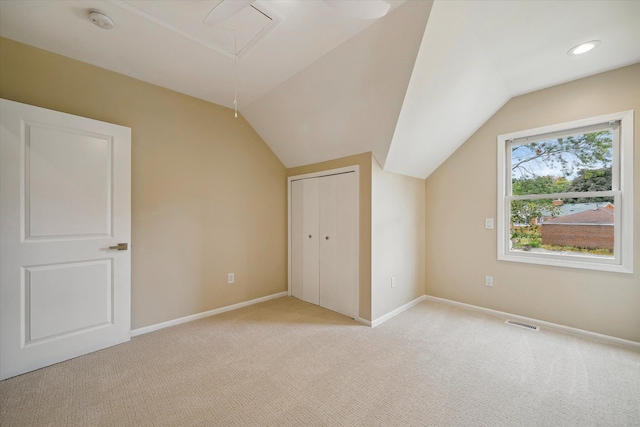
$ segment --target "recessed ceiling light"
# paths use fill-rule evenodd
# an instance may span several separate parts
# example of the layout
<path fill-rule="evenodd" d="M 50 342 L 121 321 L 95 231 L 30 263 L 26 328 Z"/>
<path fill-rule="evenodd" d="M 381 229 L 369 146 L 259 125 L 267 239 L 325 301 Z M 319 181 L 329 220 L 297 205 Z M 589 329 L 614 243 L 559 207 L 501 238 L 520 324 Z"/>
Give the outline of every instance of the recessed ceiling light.
<path fill-rule="evenodd" d="M 583 54 L 590 51 L 596 47 L 600 44 L 600 40 L 593 40 L 581 44 L 574 47 L 567 52 L 568 56 L 573 56 Z"/>
<path fill-rule="evenodd" d="M 110 30 L 110 29 L 114 28 L 114 21 L 107 15 L 102 11 L 95 9 L 89 9 L 89 17 L 91 21 L 97 26 L 102 29 Z"/>

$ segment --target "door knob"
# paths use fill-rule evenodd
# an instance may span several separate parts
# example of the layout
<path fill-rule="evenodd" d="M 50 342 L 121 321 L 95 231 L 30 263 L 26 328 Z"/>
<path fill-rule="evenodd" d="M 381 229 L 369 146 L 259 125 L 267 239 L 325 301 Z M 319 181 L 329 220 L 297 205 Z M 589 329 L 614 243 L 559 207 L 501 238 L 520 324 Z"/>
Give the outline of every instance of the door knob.
<path fill-rule="evenodd" d="M 329 236 L 326 236 L 325 239 L 328 240 L 329 240 Z"/>
<path fill-rule="evenodd" d="M 129 249 L 128 248 L 128 243 L 120 243 L 115 246 L 110 246 L 109 249 L 120 250 L 120 251 Z"/>
<path fill-rule="evenodd" d="M 308 237 L 308 238 L 312 238 L 312 237 L 311 233 Z"/>

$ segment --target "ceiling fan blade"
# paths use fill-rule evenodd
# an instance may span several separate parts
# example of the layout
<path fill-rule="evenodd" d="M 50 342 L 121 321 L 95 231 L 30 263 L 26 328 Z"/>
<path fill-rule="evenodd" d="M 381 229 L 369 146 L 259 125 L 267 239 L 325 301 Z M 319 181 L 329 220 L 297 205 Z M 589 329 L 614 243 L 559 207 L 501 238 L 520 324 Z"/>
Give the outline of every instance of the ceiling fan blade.
<path fill-rule="evenodd" d="M 377 19 L 386 15 L 390 8 L 390 4 L 383 0 L 324 0 L 325 3 L 342 14 L 357 19 Z"/>
<path fill-rule="evenodd" d="M 254 0 L 224 0 L 216 6 L 207 16 L 203 22 L 207 25 L 214 26 L 223 22 L 254 2 Z"/>

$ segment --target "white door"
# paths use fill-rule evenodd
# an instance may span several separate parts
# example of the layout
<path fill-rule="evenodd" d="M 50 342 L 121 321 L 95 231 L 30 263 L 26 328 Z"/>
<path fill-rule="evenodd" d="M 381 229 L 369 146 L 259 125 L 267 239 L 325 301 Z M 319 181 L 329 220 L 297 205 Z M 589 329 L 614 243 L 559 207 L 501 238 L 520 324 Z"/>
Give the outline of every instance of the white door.
<path fill-rule="evenodd" d="M 356 173 L 351 172 L 332 175 L 300 179 L 291 182 L 291 295 L 301 299 L 355 318 L 357 314 L 357 271 L 358 265 L 357 254 L 358 202 Z"/>
<path fill-rule="evenodd" d="M 302 266 L 303 248 L 304 243 L 303 236 L 303 180 L 291 181 L 290 208 L 290 222 L 289 226 L 290 230 L 290 281 L 291 295 L 299 299 L 303 300 L 303 270 Z"/>
<path fill-rule="evenodd" d="M 306 302 L 319 304 L 319 220 L 319 178 L 311 178 L 292 182 L 292 222 L 291 226 L 292 234 L 292 295 Z"/>
<path fill-rule="evenodd" d="M 357 254 L 357 193 L 355 172 L 322 177 L 320 183 L 320 287 L 319 305 L 353 318 L 356 318 Z"/>
<path fill-rule="evenodd" d="M 131 227 L 130 214 L 130 135 L 129 128 L 22 104 L 2 99 L 0 103 L 0 316 L 0 380 L 126 341 L 130 340 L 130 250 L 110 248 L 122 244 L 130 244 Z"/>

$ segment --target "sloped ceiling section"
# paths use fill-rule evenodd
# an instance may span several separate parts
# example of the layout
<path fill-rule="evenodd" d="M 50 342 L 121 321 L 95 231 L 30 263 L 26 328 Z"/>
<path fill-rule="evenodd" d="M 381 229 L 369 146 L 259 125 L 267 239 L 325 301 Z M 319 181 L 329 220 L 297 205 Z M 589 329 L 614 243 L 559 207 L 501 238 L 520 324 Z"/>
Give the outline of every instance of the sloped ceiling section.
<path fill-rule="evenodd" d="M 383 165 L 386 170 L 425 179 L 512 97 L 634 63 L 640 61 L 640 1 L 614 1 L 576 1 L 436 1 L 433 5 L 387 158 Z M 588 55 L 571 57 L 566 54 L 570 48 L 590 40 L 602 40 L 601 45 Z"/>
<path fill-rule="evenodd" d="M 299 166 L 364 152 L 372 151 L 379 162 L 384 165 L 432 5 L 432 1 L 408 1 L 377 22 L 324 56 L 241 111 L 243 115 L 287 167 Z"/>
<path fill-rule="evenodd" d="M 432 18 L 427 26 L 397 127 L 394 133 L 388 158 L 383 167 L 387 170 L 424 179 L 445 160 L 476 130 L 510 98 L 510 93 L 470 26 L 471 16 L 467 16 L 467 5 L 461 2 L 436 2 L 432 10 Z"/>

